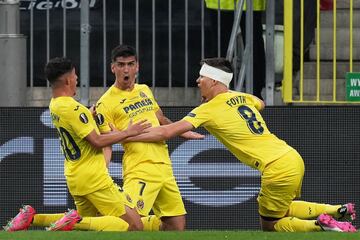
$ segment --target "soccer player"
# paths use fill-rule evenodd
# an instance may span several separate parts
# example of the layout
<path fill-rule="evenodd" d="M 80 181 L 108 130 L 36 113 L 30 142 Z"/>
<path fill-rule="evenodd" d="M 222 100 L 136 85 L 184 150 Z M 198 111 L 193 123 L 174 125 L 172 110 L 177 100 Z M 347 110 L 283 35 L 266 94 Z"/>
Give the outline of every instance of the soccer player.
<path fill-rule="evenodd" d="M 200 61 L 202 65 L 197 83 L 201 93 L 203 104 L 194 109 L 181 120 L 168 125 L 147 129 L 148 133 L 129 138 L 125 141 L 162 141 L 201 126 L 205 128 L 229 149 L 243 163 L 261 172 L 261 189 L 257 198 L 262 229 L 266 231 L 277 231 L 302 232 L 326 230 L 350 232 L 356 231 L 355 227 L 349 222 L 341 222 L 336 220 L 348 218 L 354 221 L 355 215 L 354 204 L 334 205 L 323 204 L 293 200 L 300 196 L 301 188 L 304 172 L 304 166 L 303 159 L 296 150 L 270 132 L 267 127 L 259 111 L 264 108 L 264 102 L 252 95 L 240 92 L 231 91 L 227 88 L 233 77 L 232 67 L 229 61 L 223 58 L 211 58 Z"/>
<path fill-rule="evenodd" d="M 101 135 L 91 113 L 88 109 L 73 98 L 76 93 L 77 77 L 74 66 L 70 60 L 63 58 L 54 58 L 49 61 L 45 67 L 45 75 L 52 87 L 52 97 L 49 107 L 52 120 L 59 136 L 63 153 L 65 157 L 64 172 L 68 188 L 74 200 L 77 210 L 71 210 L 65 214 L 36 214 L 34 208 L 28 205 L 21 208 L 19 214 L 3 228 L 8 231 L 26 230 L 31 224 L 35 226 L 50 226 L 47 230 L 70 230 L 74 228 L 81 230 L 115 231 L 142 230 L 143 226 L 140 217 L 134 208 L 134 204 L 129 196 L 124 193 L 113 181 L 108 172 L 102 148 L 120 141 L 127 137 L 138 134 L 151 125 L 142 121 L 136 124 L 131 123 L 121 131 L 114 130 L 106 135 Z M 95 217 L 101 215 L 103 217 Z"/>
<path fill-rule="evenodd" d="M 144 230 L 184 230 L 185 226 L 185 217 L 186 211 L 173 172 L 167 146 L 164 141 L 144 143 L 142 142 L 134 142 L 123 144 L 125 153 L 122 160 L 124 185 L 123 185 L 124 191 L 129 194 L 136 203 L 137 209 L 140 215 L 149 217 L 142 218 L 144 225 Z M 112 50 L 112 56 L 111 71 L 116 77 L 115 82 L 103 95 L 98 101 L 96 107 L 96 114 L 97 122 L 101 132 L 105 134 L 112 133 L 108 123 L 112 123 L 116 128 L 121 130 L 126 128 L 131 119 L 135 121 L 140 121 L 146 119 L 153 125 L 157 126 L 172 123 L 169 119 L 164 116 L 151 91 L 147 85 L 135 83 L 136 77 L 139 67 L 136 51 L 133 47 L 126 45 L 119 45 Z M 203 138 L 203 135 L 192 132 L 186 132 L 182 136 L 189 139 Z M 106 151 L 107 161 L 109 165 L 112 153 L 112 149 L 108 147 Z M 156 216 L 149 215 L 151 208 Z"/>

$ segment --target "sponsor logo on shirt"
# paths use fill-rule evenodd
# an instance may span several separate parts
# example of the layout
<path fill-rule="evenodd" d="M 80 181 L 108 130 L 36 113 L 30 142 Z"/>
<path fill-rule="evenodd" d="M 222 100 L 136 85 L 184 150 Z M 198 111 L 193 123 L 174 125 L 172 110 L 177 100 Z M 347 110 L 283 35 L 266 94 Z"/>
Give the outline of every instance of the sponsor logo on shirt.
<path fill-rule="evenodd" d="M 133 103 L 135 104 L 130 104 L 127 106 L 123 107 L 123 109 L 125 112 L 126 113 L 130 113 L 128 112 L 133 111 L 141 108 L 146 106 L 150 106 L 154 104 L 153 103 L 151 99 L 143 99 L 143 100 Z"/>
<path fill-rule="evenodd" d="M 132 203 L 132 199 L 129 194 L 125 194 L 126 196 L 127 201 L 130 203 Z"/>

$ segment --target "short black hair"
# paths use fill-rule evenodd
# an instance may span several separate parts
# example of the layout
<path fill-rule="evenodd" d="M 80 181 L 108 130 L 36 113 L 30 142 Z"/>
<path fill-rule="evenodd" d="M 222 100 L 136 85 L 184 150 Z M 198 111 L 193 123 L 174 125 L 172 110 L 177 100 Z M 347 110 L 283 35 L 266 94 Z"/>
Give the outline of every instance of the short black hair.
<path fill-rule="evenodd" d="M 52 59 L 51 58 L 44 68 L 45 76 L 51 85 L 52 84 L 56 82 L 58 78 L 67 73 L 71 72 L 74 68 L 75 67 L 71 60 L 66 58 L 58 57 L 56 57 Z"/>
<path fill-rule="evenodd" d="M 207 58 L 200 61 L 200 65 L 202 66 L 205 63 L 210 66 L 217 68 L 229 73 L 233 73 L 233 68 L 230 62 L 225 58 L 218 57 L 216 58 Z"/>
<path fill-rule="evenodd" d="M 128 45 L 122 44 L 124 45 L 119 45 L 112 50 L 111 54 L 111 58 L 112 62 L 115 62 L 118 57 L 129 57 L 134 56 L 137 61 L 137 56 L 136 49 L 133 47 Z"/>

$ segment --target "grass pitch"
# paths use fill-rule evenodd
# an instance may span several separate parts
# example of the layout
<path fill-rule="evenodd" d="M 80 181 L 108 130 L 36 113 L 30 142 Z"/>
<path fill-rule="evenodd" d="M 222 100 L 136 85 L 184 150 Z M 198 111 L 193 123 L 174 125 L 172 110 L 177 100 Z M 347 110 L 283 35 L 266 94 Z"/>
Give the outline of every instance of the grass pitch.
<path fill-rule="evenodd" d="M 360 239 L 360 233 L 345 233 L 325 232 L 303 233 L 279 233 L 271 232 L 249 231 L 196 231 L 174 232 L 89 232 L 83 231 L 61 232 L 31 231 L 24 231 L 20 232 L 15 232 L 11 233 L 5 232 L 0 232 L 0 240 L 50 240 L 55 239 L 78 240 L 139 240 L 198 240 L 202 239 L 207 240 L 261 240 L 298 240 L 302 239 L 311 240 L 329 240 Z"/>

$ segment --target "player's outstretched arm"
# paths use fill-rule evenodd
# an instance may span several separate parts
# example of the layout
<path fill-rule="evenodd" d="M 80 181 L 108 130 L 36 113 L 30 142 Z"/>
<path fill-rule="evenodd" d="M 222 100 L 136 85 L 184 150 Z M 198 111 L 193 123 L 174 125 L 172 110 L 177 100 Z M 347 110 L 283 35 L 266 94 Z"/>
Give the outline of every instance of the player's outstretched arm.
<path fill-rule="evenodd" d="M 201 134 L 191 131 L 187 131 L 183 133 L 178 136 L 185 138 L 186 139 L 201 139 L 205 138 L 205 136 Z M 156 113 L 156 115 L 159 121 L 160 125 L 168 125 L 174 123 L 164 115 L 161 109 L 159 109 Z"/>
<path fill-rule="evenodd" d="M 145 120 L 139 122 L 134 124 L 130 123 L 127 129 L 123 131 L 119 131 L 115 129 L 109 133 L 100 135 L 94 130 L 88 134 L 85 138 L 91 145 L 97 148 L 101 148 L 120 142 L 126 138 L 129 137 L 137 135 L 143 133 L 145 129 L 151 127 L 151 123 L 144 123 L 147 121 Z"/>
<path fill-rule="evenodd" d="M 142 141 L 143 142 L 153 142 L 166 140 L 180 135 L 193 129 L 194 128 L 191 123 L 188 122 L 184 120 L 181 120 L 167 125 L 163 125 L 158 127 L 146 129 L 143 133 L 134 137 L 127 138 L 125 141 L 126 142 Z"/>

